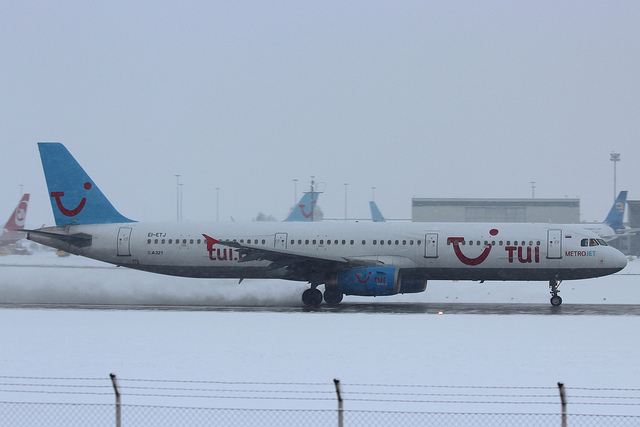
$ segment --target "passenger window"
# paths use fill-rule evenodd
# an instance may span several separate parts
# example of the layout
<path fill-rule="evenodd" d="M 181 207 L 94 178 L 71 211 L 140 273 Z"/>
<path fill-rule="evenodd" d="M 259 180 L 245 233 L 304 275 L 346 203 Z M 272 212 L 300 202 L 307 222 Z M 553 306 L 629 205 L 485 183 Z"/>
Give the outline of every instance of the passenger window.
<path fill-rule="evenodd" d="M 148 239 L 147 243 L 150 244 L 151 244 L 151 239 Z"/>
<path fill-rule="evenodd" d="M 362 240 L 362 245 L 366 245 L 366 240 Z"/>

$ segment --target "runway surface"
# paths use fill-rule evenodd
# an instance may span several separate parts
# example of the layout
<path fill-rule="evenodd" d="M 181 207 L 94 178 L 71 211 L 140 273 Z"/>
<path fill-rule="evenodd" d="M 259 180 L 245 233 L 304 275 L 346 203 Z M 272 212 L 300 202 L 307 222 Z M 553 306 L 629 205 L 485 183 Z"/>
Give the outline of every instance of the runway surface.
<path fill-rule="evenodd" d="M 640 316 L 640 305 L 608 304 L 564 304 L 558 308 L 547 304 L 516 304 L 474 303 L 348 303 L 333 307 L 323 306 L 313 309 L 300 306 L 226 306 L 180 305 L 108 304 L 48 303 L 0 303 L 0 309 L 35 309 L 58 310 L 103 310 L 136 311 L 227 312 L 268 313 L 285 313 L 368 314 L 392 314 L 401 315 L 406 314 L 463 315 L 528 315 L 579 316 Z"/>

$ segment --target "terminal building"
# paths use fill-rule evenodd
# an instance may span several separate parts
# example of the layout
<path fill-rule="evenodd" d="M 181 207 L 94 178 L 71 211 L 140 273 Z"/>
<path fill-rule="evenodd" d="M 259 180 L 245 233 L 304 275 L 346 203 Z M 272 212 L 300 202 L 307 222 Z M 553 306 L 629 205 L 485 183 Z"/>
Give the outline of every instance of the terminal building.
<path fill-rule="evenodd" d="M 511 222 L 530 223 L 534 222 L 553 223 L 578 223 L 580 219 L 580 200 L 572 198 L 556 199 L 542 199 L 538 198 L 518 199 L 474 199 L 448 198 L 444 199 L 412 198 L 412 221 L 417 222 Z"/>
<path fill-rule="evenodd" d="M 537 198 L 515 199 L 495 199 L 475 198 L 471 199 L 455 198 L 412 198 L 412 221 L 417 222 L 508 222 L 574 224 L 580 224 L 580 200 L 576 198 L 546 199 Z M 628 255 L 640 255 L 640 235 L 629 235 L 610 240 L 608 243 Z M 640 201 L 627 201 L 628 221 L 628 227 L 640 229 Z"/>

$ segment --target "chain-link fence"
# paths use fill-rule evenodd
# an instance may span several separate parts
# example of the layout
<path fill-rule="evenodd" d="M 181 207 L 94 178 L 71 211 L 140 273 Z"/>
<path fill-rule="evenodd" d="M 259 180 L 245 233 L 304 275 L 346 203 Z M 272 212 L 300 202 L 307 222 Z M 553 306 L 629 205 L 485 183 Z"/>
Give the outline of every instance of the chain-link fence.
<path fill-rule="evenodd" d="M 365 384 L 315 383 L 228 382 L 122 379 L 96 378 L 48 378 L 0 376 L 0 425 L 24 426 L 204 426 L 217 425 L 252 426 L 297 426 L 301 425 L 351 427 L 384 425 L 421 426 L 437 425 L 458 426 L 640 426 L 640 389 L 566 388 L 568 412 L 564 414 L 558 387 L 501 387 Z"/>
<path fill-rule="evenodd" d="M 210 426 L 214 425 L 253 426 L 337 426 L 361 427 L 380 426 L 429 426 L 433 425 L 464 426 L 562 426 L 562 418 L 560 414 L 525 413 L 473 413 L 427 412 L 361 411 L 344 410 L 341 425 L 336 410 L 247 409 L 236 409 L 122 405 L 121 426 Z M 63 426 L 67 427 L 106 426 L 113 426 L 117 424 L 113 405 L 97 404 L 76 404 L 0 402 L 0 424 L 15 426 Z M 568 414 L 566 418 L 566 426 L 640 426 L 640 416 Z"/>

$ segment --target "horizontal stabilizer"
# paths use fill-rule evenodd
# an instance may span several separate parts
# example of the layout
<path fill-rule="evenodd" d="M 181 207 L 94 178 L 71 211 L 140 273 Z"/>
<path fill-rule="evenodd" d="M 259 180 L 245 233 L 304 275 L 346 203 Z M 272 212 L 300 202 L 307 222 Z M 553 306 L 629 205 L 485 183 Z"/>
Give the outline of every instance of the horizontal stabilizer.
<path fill-rule="evenodd" d="M 27 233 L 45 237 L 60 241 L 79 248 L 88 247 L 92 245 L 92 235 L 84 233 L 67 234 L 63 234 L 48 232 L 37 230 L 21 230 Z"/>

